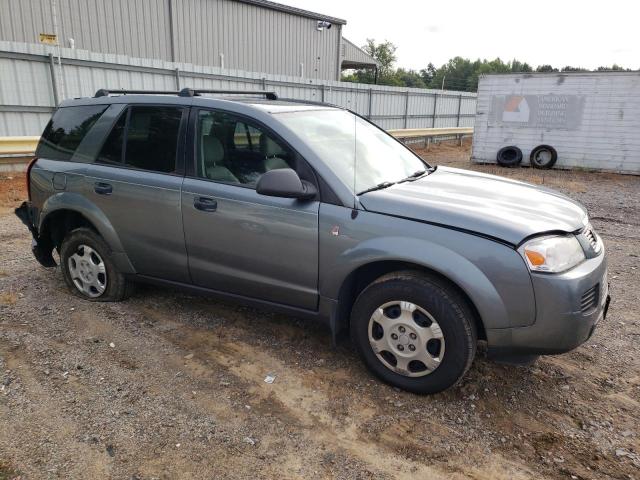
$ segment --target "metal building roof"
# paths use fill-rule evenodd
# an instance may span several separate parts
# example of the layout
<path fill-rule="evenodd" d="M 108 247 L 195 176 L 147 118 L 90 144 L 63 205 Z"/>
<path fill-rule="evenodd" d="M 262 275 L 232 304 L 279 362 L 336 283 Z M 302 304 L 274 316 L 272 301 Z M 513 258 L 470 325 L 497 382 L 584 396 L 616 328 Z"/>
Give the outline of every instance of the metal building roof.
<path fill-rule="evenodd" d="M 380 65 L 378 61 L 344 37 L 342 37 L 341 60 L 341 65 L 342 69 L 354 69 L 366 67 L 374 67 Z"/>
<path fill-rule="evenodd" d="M 318 20 L 328 21 L 328 22 L 342 25 L 346 25 L 346 20 L 321 14 L 298 8 L 266 0 L 235 0 L 240 2 L 258 6 L 274 10 L 301 16 Z"/>

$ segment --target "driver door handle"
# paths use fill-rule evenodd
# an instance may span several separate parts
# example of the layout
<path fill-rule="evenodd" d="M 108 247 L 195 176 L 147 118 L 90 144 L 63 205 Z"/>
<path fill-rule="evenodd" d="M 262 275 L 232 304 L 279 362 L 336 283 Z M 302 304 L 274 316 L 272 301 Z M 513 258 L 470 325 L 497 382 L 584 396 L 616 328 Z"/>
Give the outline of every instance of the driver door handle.
<path fill-rule="evenodd" d="M 215 212 L 217 209 L 217 201 L 211 198 L 207 197 L 194 197 L 194 207 L 199 210 L 206 212 Z"/>

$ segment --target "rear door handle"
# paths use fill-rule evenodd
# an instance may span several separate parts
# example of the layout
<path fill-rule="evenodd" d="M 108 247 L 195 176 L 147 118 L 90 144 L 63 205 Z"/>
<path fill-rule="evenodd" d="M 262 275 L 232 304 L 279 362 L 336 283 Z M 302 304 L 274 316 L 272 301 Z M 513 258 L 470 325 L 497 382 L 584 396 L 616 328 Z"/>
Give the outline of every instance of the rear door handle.
<path fill-rule="evenodd" d="M 107 183 L 97 182 L 94 185 L 94 191 L 98 194 L 104 195 L 108 195 L 112 194 L 113 190 L 112 185 Z"/>
<path fill-rule="evenodd" d="M 194 197 L 194 207 L 199 210 L 207 212 L 215 212 L 217 209 L 217 201 L 211 198 L 207 197 Z"/>

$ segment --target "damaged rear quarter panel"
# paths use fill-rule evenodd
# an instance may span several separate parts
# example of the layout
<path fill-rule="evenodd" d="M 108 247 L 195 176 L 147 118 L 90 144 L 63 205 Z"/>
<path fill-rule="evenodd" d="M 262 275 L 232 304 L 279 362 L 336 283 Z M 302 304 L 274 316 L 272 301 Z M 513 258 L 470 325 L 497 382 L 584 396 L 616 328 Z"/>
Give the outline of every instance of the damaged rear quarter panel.
<path fill-rule="evenodd" d="M 41 235 L 43 226 L 49 215 L 62 210 L 69 210 L 79 213 L 91 223 L 110 247 L 120 270 L 124 273 L 136 273 L 125 253 L 120 238 L 111 223 L 106 216 L 95 204 L 88 200 L 86 195 L 85 164 L 78 163 L 39 159 L 31 171 L 31 187 L 33 218 L 37 230 Z M 64 190 L 58 191 L 54 188 L 53 181 L 54 175 L 64 174 L 66 178 Z"/>

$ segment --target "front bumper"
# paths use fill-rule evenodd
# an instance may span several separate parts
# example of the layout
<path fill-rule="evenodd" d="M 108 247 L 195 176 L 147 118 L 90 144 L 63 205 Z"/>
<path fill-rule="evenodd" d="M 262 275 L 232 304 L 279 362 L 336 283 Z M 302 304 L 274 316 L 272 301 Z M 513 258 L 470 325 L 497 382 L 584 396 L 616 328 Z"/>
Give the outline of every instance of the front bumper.
<path fill-rule="evenodd" d="M 32 235 L 32 252 L 39 263 L 45 267 L 55 267 L 56 263 L 52 255 L 53 245 L 46 241 L 40 239 L 38 231 L 35 225 L 33 208 L 29 202 L 23 202 L 15 211 L 16 216 L 27 226 Z"/>
<path fill-rule="evenodd" d="M 516 357 L 522 355 L 556 354 L 570 351 L 588 340 L 593 333 L 598 322 L 606 317 L 610 300 L 607 275 L 607 259 L 604 251 L 596 257 L 588 259 L 578 266 L 561 274 L 551 274 L 531 273 L 536 302 L 536 321 L 532 325 L 525 327 L 493 329 L 487 331 L 488 347 L 489 356 L 498 359 L 502 357 Z M 585 307 L 585 299 L 595 299 Z M 595 295 L 589 293 L 594 287 L 598 290 Z"/>

